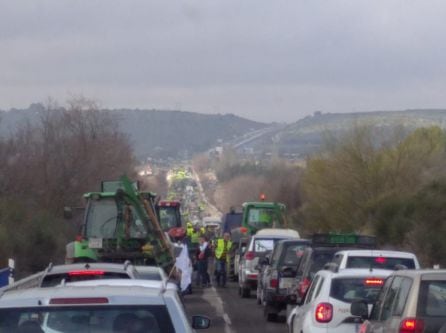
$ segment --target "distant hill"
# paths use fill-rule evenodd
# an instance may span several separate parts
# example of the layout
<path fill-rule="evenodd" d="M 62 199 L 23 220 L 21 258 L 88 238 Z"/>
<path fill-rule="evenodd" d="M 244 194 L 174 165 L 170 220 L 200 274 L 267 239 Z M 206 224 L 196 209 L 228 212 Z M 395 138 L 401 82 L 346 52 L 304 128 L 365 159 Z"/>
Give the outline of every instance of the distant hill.
<path fill-rule="evenodd" d="M 220 140 L 236 147 L 239 151 L 252 152 L 260 154 L 275 152 L 281 155 L 296 158 L 301 158 L 319 150 L 324 143 L 324 135 L 328 133 L 338 135 L 344 133 L 357 124 L 368 124 L 384 129 L 383 133 L 392 133 L 395 127 L 400 127 L 406 131 L 410 131 L 416 128 L 436 125 L 446 129 L 446 110 L 433 110 L 427 109 L 396 111 L 384 111 L 349 113 L 327 113 L 317 112 L 294 123 L 288 124 L 266 124 L 253 121 L 230 114 L 222 114 L 213 115 L 179 111 L 118 109 L 120 110 L 103 110 L 117 118 L 121 130 L 128 135 L 133 145 L 136 156 L 142 159 L 148 156 L 171 157 L 179 157 L 205 151 L 220 144 Z M 14 109 L 6 112 L 0 110 L 0 136 L 5 136 L 14 131 L 17 126 L 25 120 L 32 122 L 37 121 L 39 114 L 43 109 L 42 104 L 32 104 L 29 108 L 22 110 Z"/>
<path fill-rule="evenodd" d="M 242 136 L 246 133 L 266 127 L 268 125 L 229 114 L 223 114 L 212 115 L 178 111 L 118 109 L 120 110 L 103 110 L 117 118 L 121 130 L 128 135 L 133 145 L 136 156 L 142 158 L 149 156 L 177 157 L 186 153 L 191 154 L 207 150 L 217 145 L 220 140 L 229 141 Z M 6 136 L 14 131 L 19 124 L 27 120 L 32 123 L 38 120 L 39 113 L 44 110 L 41 104 L 32 104 L 28 109 L 18 110 L 0 111 L 0 136 Z"/>
<path fill-rule="evenodd" d="M 277 153 L 282 156 L 293 158 L 302 158 L 312 153 L 319 151 L 324 144 L 324 138 L 326 134 L 337 136 L 341 135 L 356 125 L 362 125 L 366 124 L 380 128 L 384 136 L 392 134 L 397 126 L 406 133 L 420 127 L 439 126 L 446 129 L 446 110 L 427 110 L 384 111 L 353 113 L 328 113 L 316 112 L 312 115 L 299 120 L 297 122 L 276 127 L 277 130 L 268 132 L 264 135 L 259 137 L 240 148 L 249 151 L 253 151 L 258 153 L 273 152 Z"/>

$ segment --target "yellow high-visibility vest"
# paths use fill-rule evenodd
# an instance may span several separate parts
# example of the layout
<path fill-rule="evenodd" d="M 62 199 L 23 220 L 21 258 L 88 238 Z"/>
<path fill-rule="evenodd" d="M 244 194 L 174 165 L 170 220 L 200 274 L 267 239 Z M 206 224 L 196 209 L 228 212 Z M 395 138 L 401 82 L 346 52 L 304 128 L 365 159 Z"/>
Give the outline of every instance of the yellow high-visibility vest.
<path fill-rule="evenodd" d="M 224 251 L 224 243 L 225 243 L 224 239 L 218 239 L 217 241 L 217 245 L 215 251 L 215 257 L 218 259 L 220 259 Z M 227 242 L 226 255 L 228 258 L 228 253 L 230 250 L 232 246 L 232 243 L 229 239 Z"/>

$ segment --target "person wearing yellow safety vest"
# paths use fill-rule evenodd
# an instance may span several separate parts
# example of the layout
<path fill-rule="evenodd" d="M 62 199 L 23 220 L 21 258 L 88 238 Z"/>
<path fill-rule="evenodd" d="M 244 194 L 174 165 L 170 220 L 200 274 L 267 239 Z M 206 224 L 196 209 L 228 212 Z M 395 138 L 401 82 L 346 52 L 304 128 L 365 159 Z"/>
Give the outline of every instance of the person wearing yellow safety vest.
<path fill-rule="evenodd" d="M 217 239 L 215 244 L 215 248 L 216 268 L 215 266 L 217 286 L 226 287 L 227 271 L 227 264 L 229 257 L 229 253 L 232 248 L 232 242 L 230 239 L 230 234 L 226 232 L 222 238 Z"/>

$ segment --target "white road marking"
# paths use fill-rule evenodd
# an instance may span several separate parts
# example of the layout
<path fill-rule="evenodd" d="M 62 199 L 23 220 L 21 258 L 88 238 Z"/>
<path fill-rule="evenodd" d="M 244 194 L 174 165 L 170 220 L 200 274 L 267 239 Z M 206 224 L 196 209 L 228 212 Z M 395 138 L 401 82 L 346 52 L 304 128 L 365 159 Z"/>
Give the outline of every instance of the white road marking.
<path fill-rule="evenodd" d="M 234 332 L 231 328 L 232 323 L 228 315 L 224 310 L 224 304 L 222 300 L 218 294 L 216 289 L 215 287 L 211 287 L 211 288 L 204 289 L 203 294 L 203 299 L 207 301 L 215 310 L 217 315 L 222 317 L 224 319 L 225 325 L 224 332 L 227 333 L 234 333 Z"/>

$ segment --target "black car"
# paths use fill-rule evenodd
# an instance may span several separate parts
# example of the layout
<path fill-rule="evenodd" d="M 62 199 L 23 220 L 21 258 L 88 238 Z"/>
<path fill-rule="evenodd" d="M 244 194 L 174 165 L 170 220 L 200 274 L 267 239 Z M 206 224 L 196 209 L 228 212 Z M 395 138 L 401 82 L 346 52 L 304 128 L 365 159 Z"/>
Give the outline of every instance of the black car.
<path fill-rule="evenodd" d="M 376 248 L 376 241 L 375 237 L 352 234 L 315 234 L 312 238 L 311 245 L 305 248 L 301 259 L 297 268 L 297 272 L 295 276 L 295 280 L 287 300 L 291 308 L 302 301 L 311 283 L 314 276 L 319 270 L 323 269 L 325 265 L 333 261 L 335 254 L 339 251 L 353 249 L 371 249 Z"/>
<path fill-rule="evenodd" d="M 264 314 L 266 319 L 270 321 L 275 320 L 277 316 L 282 310 L 286 309 L 286 305 L 290 302 L 290 297 L 295 297 L 292 292 L 295 288 L 297 270 L 305 249 L 311 245 L 310 240 L 301 239 L 297 240 L 284 240 L 280 241 L 275 245 L 271 255 L 265 257 L 261 263 L 264 266 L 259 270 L 262 272 L 259 278 L 257 290 L 257 297 L 258 303 L 264 305 Z"/>

